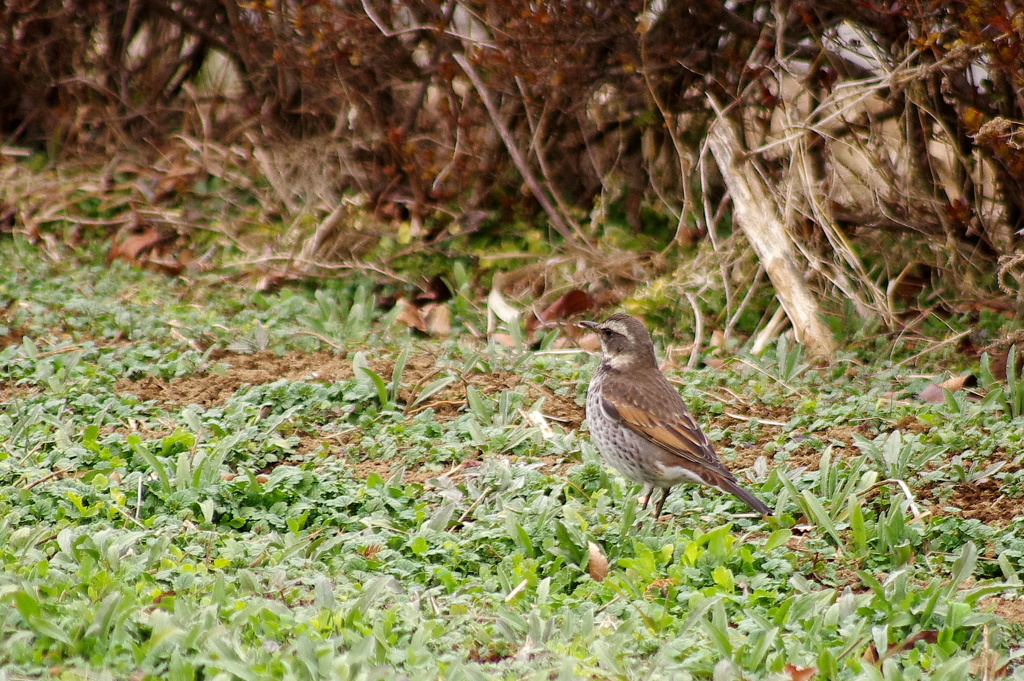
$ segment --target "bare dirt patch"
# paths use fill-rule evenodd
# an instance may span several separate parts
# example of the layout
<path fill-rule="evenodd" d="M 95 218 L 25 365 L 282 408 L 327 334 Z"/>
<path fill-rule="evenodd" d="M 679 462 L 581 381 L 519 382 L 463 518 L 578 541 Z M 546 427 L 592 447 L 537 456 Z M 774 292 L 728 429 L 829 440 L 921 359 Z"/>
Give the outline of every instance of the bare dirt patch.
<path fill-rule="evenodd" d="M 997 596 L 985 597 L 980 601 L 981 609 L 986 612 L 992 612 L 1012 624 L 1024 624 L 1024 601 L 1020 600 L 1011 600 Z"/>
<path fill-rule="evenodd" d="M 915 416 L 911 415 L 906 415 L 893 425 L 893 429 L 911 433 L 924 433 L 929 431 L 933 426 L 923 422 Z"/>
<path fill-rule="evenodd" d="M 755 434 L 756 441 L 739 448 L 734 460 L 730 463 L 730 467 L 743 468 L 751 466 L 764 452 L 764 445 L 775 440 L 784 432 L 784 427 L 774 424 L 790 422 L 794 412 L 787 407 L 756 404 L 748 405 L 745 413 L 738 415 L 724 414 L 711 419 L 713 427 L 735 432 L 745 430 L 753 419 L 759 421 Z M 814 439 L 827 443 L 836 443 L 843 446 L 834 449 L 834 455 L 843 457 L 860 455 L 860 450 L 854 446 L 854 434 L 860 434 L 868 438 L 873 435 L 871 430 L 862 426 L 841 425 L 810 432 L 797 428 L 787 435 L 795 441 Z M 808 444 L 793 451 L 785 461 L 792 468 L 802 467 L 812 471 L 818 469 L 822 452 L 819 447 Z M 768 456 L 769 463 L 773 463 L 773 456 Z"/>
<path fill-rule="evenodd" d="M 1016 517 L 1024 515 L 1024 498 L 1011 498 L 1003 495 L 1001 483 L 991 480 L 986 480 L 982 482 L 962 484 L 956 487 L 950 500 L 939 505 L 938 515 L 944 515 L 940 508 L 944 506 L 952 506 L 961 509 L 960 517 L 974 518 L 994 527 L 1005 526 Z"/>
<path fill-rule="evenodd" d="M 443 468 L 426 465 L 410 467 L 400 460 L 393 459 L 383 460 L 369 460 L 353 462 L 352 467 L 357 477 L 366 478 L 371 474 L 375 473 L 386 479 L 395 474 L 402 466 L 407 465 L 401 477 L 404 483 L 425 484 L 428 480 L 438 478 L 449 478 L 456 481 L 460 480 L 465 473 L 483 464 L 483 460 L 477 452 L 469 458 L 459 463 Z"/>
<path fill-rule="evenodd" d="M 430 407 L 440 420 L 455 418 L 462 412 L 467 400 L 467 387 L 472 386 L 484 394 L 492 396 L 508 391 L 525 391 L 526 402 L 530 404 L 543 397 L 542 412 L 569 430 L 579 429 L 584 417 L 584 408 L 573 399 L 555 394 L 548 386 L 525 383 L 521 375 L 507 372 L 490 372 L 463 375 L 414 410 L 417 412 Z M 415 399 L 415 391 L 441 373 L 432 363 L 428 367 L 418 366 L 411 357 L 403 374 L 403 381 L 408 387 L 400 391 L 399 399 L 408 403 Z"/>
<path fill-rule="evenodd" d="M 575 400 L 551 393 L 545 393 L 546 398 L 542 408 L 544 414 L 552 417 L 568 430 L 578 430 L 582 424 L 585 413 L 584 407 L 577 404 Z M 531 392 L 541 393 L 543 390 L 531 386 Z"/>
<path fill-rule="evenodd" d="M 330 382 L 350 380 L 355 376 L 351 358 L 326 352 L 303 353 L 293 352 L 280 356 L 271 353 L 235 354 L 225 352 L 215 355 L 207 371 L 168 380 L 153 375 L 134 381 L 123 379 L 116 384 L 116 391 L 174 406 L 195 404 L 208 408 L 224 402 L 246 385 L 256 386 L 284 379 L 295 381 Z M 521 375 L 507 372 L 461 374 L 447 386 L 409 413 L 433 408 L 436 419 L 443 420 L 457 418 L 466 407 L 468 386 L 472 386 L 485 395 L 495 396 L 505 391 L 524 391 L 528 405 L 543 397 L 542 411 L 551 420 L 568 430 L 579 429 L 584 417 L 584 408 L 573 399 L 556 394 L 545 385 L 527 383 Z M 419 483 L 446 474 L 445 470 L 429 465 L 412 465 L 397 459 L 359 461 L 348 454 L 362 436 L 358 428 L 340 433 L 301 434 L 296 457 L 304 459 L 326 450 L 349 459 L 357 475 L 364 478 L 374 472 L 386 478 L 405 465 L 404 481 Z M 439 364 L 436 356 L 424 353 L 409 357 L 402 373 L 403 388 L 399 392 L 399 401 L 410 404 L 425 385 L 452 369 Z M 386 380 L 391 380 L 395 367 L 394 360 L 371 361 L 370 368 Z M 556 471 L 566 464 L 562 457 L 552 457 L 542 463 Z M 455 476 L 480 463 L 471 459 L 458 465 L 450 475 Z"/>
<path fill-rule="evenodd" d="M 958 517 L 976 519 L 994 527 L 1005 527 L 1015 518 L 1024 516 L 1024 498 L 1013 498 L 1004 494 L 1002 482 L 989 478 L 961 483 L 954 487 L 952 495 L 936 497 L 934 487 L 930 485 L 923 487 L 918 492 L 922 498 L 932 503 L 931 513 L 936 516 L 954 515 Z M 1021 465 L 1013 460 L 1015 456 L 1011 453 L 1000 449 L 991 453 L 986 463 L 1003 460 L 1009 463 L 1000 471 L 1013 474 L 1021 469 Z M 929 463 L 929 469 L 936 467 L 937 463 L 933 461 Z M 951 507 L 959 510 L 951 512 L 946 509 Z"/>
<path fill-rule="evenodd" d="M 26 334 L 21 328 L 15 327 L 10 327 L 7 333 L 0 335 L 0 349 L 4 349 L 11 345 L 20 344 Z"/>
<path fill-rule="evenodd" d="M 734 458 L 727 462 L 727 467 L 734 470 L 740 470 L 752 467 L 759 458 L 765 455 L 761 448 L 752 446 L 739 450 Z M 769 463 L 772 463 L 772 457 L 766 456 Z"/>
<path fill-rule="evenodd" d="M 133 394 L 143 400 L 153 400 L 173 404 L 197 404 L 206 408 L 222 402 L 236 393 L 244 385 L 260 385 L 270 383 L 280 379 L 330 381 L 346 380 L 353 377 L 352 361 L 344 357 L 323 352 L 315 353 L 291 353 L 281 356 L 263 352 L 249 355 L 239 354 L 219 355 L 213 364 L 226 365 L 224 373 L 213 370 L 168 380 L 150 376 L 134 381 L 123 379 L 116 384 L 117 392 Z"/>

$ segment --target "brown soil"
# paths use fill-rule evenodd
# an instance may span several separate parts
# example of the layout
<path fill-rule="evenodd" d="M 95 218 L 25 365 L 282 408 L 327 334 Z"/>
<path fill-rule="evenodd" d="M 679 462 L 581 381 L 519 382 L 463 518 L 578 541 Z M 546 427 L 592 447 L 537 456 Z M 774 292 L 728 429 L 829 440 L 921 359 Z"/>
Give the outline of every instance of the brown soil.
<path fill-rule="evenodd" d="M 223 352 L 214 356 L 207 371 L 168 380 L 150 376 L 134 381 L 123 379 L 116 384 L 117 392 L 132 394 L 143 400 L 153 400 L 171 406 L 194 404 L 207 408 L 225 401 L 245 385 L 254 386 L 273 382 L 283 378 L 294 381 L 331 382 L 348 380 L 354 377 L 351 358 L 326 352 L 306 353 L 289 353 L 281 357 L 267 352 L 246 355 Z M 579 429 L 584 417 L 584 410 L 572 398 L 554 394 L 546 385 L 523 384 L 522 375 L 498 372 L 463 375 L 411 411 L 411 414 L 431 407 L 439 421 L 457 418 L 465 407 L 467 386 L 471 385 L 482 393 L 493 397 L 507 390 L 524 390 L 528 405 L 543 397 L 542 411 L 549 421 L 567 430 Z M 401 378 L 405 386 L 398 395 L 401 401 L 409 403 L 420 390 L 444 372 L 433 355 L 425 354 L 409 357 Z M 301 459 L 322 451 L 346 451 L 363 437 L 357 428 L 333 434 L 301 434 L 297 452 Z M 468 460 L 447 470 L 430 465 L 407 467 L 403 475 L 403 481 L 421 483 L 429 479 L 447 475 L 455 477 L 480 464 L 479 460 Z M 353 461 L 356 474 L 364 478 L 373 472 L 387 479 L 403 466 L 403 462 L 392 460 Z M 394 361 L 371 361 L 370 368 L 388 381 L 394 369 Z M 542 467 L 556 471 L 567 465 L 563 457 L 542 458 Z"/>
<path fill-rule="evenodd" d="M 115 389 L 120 393 L 133 394 L 143 400 L 156 400 L 163 403 L 184 405 L 197 404 L 207 408 L 224 401 L 244 385 L 259 385 L 273 382 L 279 379 L 332 381 L 347 380 L 353 377 L 352 361 L 329 353 L 290 353 L 281 357 L 266 352 L 248 355 L 236 354 L 219 356 L 213 363 L 226 366 L 226 372 L 210 371 L 166 380 L 156 377 L 146 377 L 136 381 L 124 379 L 118 382 Z M 380 367 L 371 366 L 375 371 Z"/>
<path fill-rule="evenodd" d="M 329 382 L 349 380 L 354 376 L 351 359 L 325 352 L 307 353 L 291 353 L 281 356 L 264 352 L 249 355 L 220 353 L 211 363 L 219 369 L 166 380 L 156 377 L 147 377 L 134 381 L 123 379 L 116 384 L 117 392 L 133 394 L 141 399 L 179 405 L 196 404 L 207 407 L 223 402 L 244 385 L 261 385 L 281 379 Z M 522 378 L 519 374 L 500 373 L 478 373 L 462 376 L 416 409 L 433 408 L 439 419 L 455 418 L 466 403 L 466 385 L 472 385 L 486 395 L 494 395 L 504 391 L 519 389 Z M 572 399 L 554 394 L 547 386 L 526 385 L 526 396 L 529 403 L 544 396 L 543 413 L 568 429 L 577 429 L 583 421 L 583 408 Z M 399 399 L 406 402 L 414 399 L 414 393 L 442 374 L 434 356 L 420 355 L 409 358 L 402 374 L 402 382 L 407 386 L 400 391 Z M 371 361 L 370 369 L 389 380 L 394 370 L 394 361 Z"/>
<path fill-rule="evenodd" d="M 21 329 L 16 327 L 11 327 L 6 334 L 0 335 L 0 350 L 5 349 L 9 346 L 21 343 L 25 335 Z"/>
<path fill-rule="evenodd" d="M 933 505 L 933 513 L 937 515 L 945 515 L 944 507 L 954 507 L 962 510 L 955 514 L 959 517 L 974 518 L 994 527 L 1004 527 L 1016 517 L 1024 515 L 1024 498 L 1012 498 L 1004 496 L 999 484 L 991 480 L 981 482 L 960 484 L 956 487 L 953 496 L 947 501 Z"/>
<path fill-rule="evenodd" d="M 477 452 L 473 457 L 457 464 L 443 468 L 431 466 L 423 466 L 408 468 L 403 472 L 402 480 L 406 483 L 424 484 L 428 480 L 434 478 L 452 478 L 457 480 L 465 472 L 481 465 L 482 460 Z M 353 463 L 353 468 L 357 476 L 364 478 L 375 472 L 386 480 L 401 467 L 402 463 L 390 460 L 368 460 Z"/>
<path fill-rule="evenodd" d="M 730 467 L 741 469 L 753 465 L 757 458 L 763 455 L 764 445 L 776 439 L 783 431 L 783 427 L 764 422 L 786 423 L 793 417 L 793 411 L 784 407 L 771 407 L 764 405 L 750 404 L 740 418 L 726 414 L 712 419 L 711 424 L 716 427 L 726 429 L 743 430 L 752 419 L 760 421 L 756 434 L 756 442 L 740 449 L 735 457 L 730 463 Z M 861 452 L 853 446 L 855 432 L 868 437 L 872 436 L 870 430 L 858 426 L 840 425 L 808 433 L 799 428 L 790 433 L 789 437 L 797 440 L 813 438 L 828 443 L 839 443 L 844 445 L 833 450 L 836 456 L 856 456 Z M 821 455 L 820 449 L 809 445 L 797 449 L 791 453 L 786 462 L 791 468 L 803 467 L 813 471 L 818 469 Z M 769 457 L 770 465 L 773 457 Z"/>
<path fill-rule="evenodd" d="M 967 483 L 957 486 L 949 499 L 936 500 L 927 487 L 916 491 L 923 501 L 930 502 L 930 514 L 940 517 L 947 514 L 946 507 L 961 509 L 956 514 L 960 517 L 973 518 L 996 527 L 1006 526 L 1013 518 L 1024 515 L 1024 498 L 1011 498 L 1003 495 L 999 484 L 991 480 L 975 483 Z M 763 421 L 788 422 L 792 417 L 792 412 L 784 408 L 752 404 L 740 415 L 742 419 L 727 415 L 718 416 L 710 421 L 716 428 L 744 429 L 751 418 L 761 420 L 756 433 L 756 443 L 738 450 L 735 458 L 727 463 L 731 469 L 740 470 L 753 466 L 758 457 L 762 456 L 764 445 L 776 439 L 784 431 L 781 427 L 763 423 Z M 807 434 L 798 429 L 788 435 L 792 438 L 812 437 L 825 442 L 838 442 L 845 446 L 833 449 L 834 456 L 847 457 L 859 456 L 860 450 L 853 445 L 855 433 L 870 438 L 876 433 L 864 426 L 841 425 Z M 812 471 L 817 470 L 820 462 L 821 452 L 818 448 L 807 446 L 796 449 L 785 462 L 791 468 L 804 467 Z M 911 415 L 892 425 L 892 429 L 916 433 L 927 432 L 931 427 Z M 1011 455 L 1005 452 L 993 452 L 991 460 L 1008 460 Z M 1021 466 L 1010 466 L 1003 469 L 1006 473 L 1018 470 Z M 768 457 L 769 468 L 775 464 L 772 457 Z M 936 466 L 940 462 L 931 462 L 930 467 Z"/>
<path fill-rule="evenodd" d="M 261 353 L 249 355 L 221 353 L 212 360 L 210 370 L 190 376 L 166 380 L 154 377 L 117 382 L 116 390 L 170 405 L 198 404 L 207 408 L 222 402 L 246 385 L 259 385 L 282 379 L 329 382 L 348 380 L 354 376 L 351 358 L 326 352 L 277 354 Z M 485 395 L 495 396 L 506 390 L 524 390 L 529 405 L 544 396 L 542 410 L 552 423 L 570 431 L 581 427 L 585 410 L 573 399 L 555 394 L 545 385 L 524 384 L 520 374 L 500 373 L 473 373 L 460 377 L 411 412 L 432 408 L 440 421 L 456 418 L 466 407 L 466 387 L 471 385 Z M 933 515 L 943 515 L 945 506 L 963 509 L 957 514 L 1000 527 L 1024 512 L 1024 500 L 1002 496 L 999 485 L 991 481 L 959 485 L 950 499 L 934 499 L 927 488 L 919 491 L 921 499 L 930 503 Z M 739 448 L 729 467 L 741 470 L 751 466 L 763 453 L 764 445 L 780 436 L 784 428 L 764 422 L 787 423 L 793 416 L 791 408 L 773 406 L 746 404 L 742 413 L 717 416 L 710 422 L 716 427 L 737 430 L 746 428 L 752 418 L 759 420 L 755 442 Z M 435 356 L 424 354 L 410 357 L 403 373 L 404 388 L 399 399 L 408 403 L 420 389 L 442 374 Z M 331 434 L 300 434 L 299 457 L 305 457 L 324 450 L 346 452 L 363 437 L 357 429 Z M 836 456 L 857 456 L 860 451 L 852 443 L 856 431 L 870 438 L 874 432 L 870 428 L 844 425 L 810 433 L 794 430 L 789 438 L 811 438 L 845 445 L 834 450 Z M 422 483 L 433 477 L 457 477 L 481 463 L 476 457 L 446 470 L 433 465 L 406 466 L 404 481 Z M 400 460 L 353 461 L 356 474 L 363 477 L 375 472 L 387 479 L 404 464 Z M 809 445 L 795 450 L 786 461 L 787 466 L 818 470 L 821 449 Z M 560 456 L 542 457 L 541 468 L 552 473 L 563 472 L 571 463 Z M 928 427 L 910 416 L 894 426 L 899 429 L 919 433 Z M 395 364 L 391 361 L 371 361 L 371 369 L 389 380 Z M 772 457 L 768 457 L 769 467 L 776 464 Z"/>
<path fill-rule="evenodd" d="M 1000 617 L 1013 624 L 1024 624 L 1024 601 L 1018 600 L 1011 600 L 996 596 L 993 596 L 982 599 L 980 602 L 981 610 L 985 612 L 993 612 Z"/>

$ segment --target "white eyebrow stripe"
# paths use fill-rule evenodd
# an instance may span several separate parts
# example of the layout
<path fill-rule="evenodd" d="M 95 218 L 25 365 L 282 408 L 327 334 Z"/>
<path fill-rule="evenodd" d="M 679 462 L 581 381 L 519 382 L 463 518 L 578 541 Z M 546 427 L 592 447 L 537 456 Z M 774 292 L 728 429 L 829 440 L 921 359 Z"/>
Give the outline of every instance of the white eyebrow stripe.
<path fill-rule="evenodd" d="M 626 325 L 618 321 L 614 321 L 609 323 L 605 325 L 605 329 L 606 328 L 621 335 L 629 337 L 629 333 Z"/>

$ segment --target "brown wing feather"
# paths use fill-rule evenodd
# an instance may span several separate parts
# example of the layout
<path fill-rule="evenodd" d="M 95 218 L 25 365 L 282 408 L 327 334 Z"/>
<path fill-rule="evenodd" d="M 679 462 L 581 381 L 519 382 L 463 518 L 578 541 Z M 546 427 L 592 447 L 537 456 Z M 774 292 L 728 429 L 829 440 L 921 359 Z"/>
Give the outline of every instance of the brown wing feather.
<path fill-rule="evenodd" d="M 725 471 L 709 441 L 677 392 L 658 371 L 642 380 L 629 383 L 619 381 L 615 388 L 604 391 L 605 399 L 614 409 L 622 423 L 650 441 L 687 460 L 719 470 Z M 643 386 L 642 392 L 635 386 Z"/>

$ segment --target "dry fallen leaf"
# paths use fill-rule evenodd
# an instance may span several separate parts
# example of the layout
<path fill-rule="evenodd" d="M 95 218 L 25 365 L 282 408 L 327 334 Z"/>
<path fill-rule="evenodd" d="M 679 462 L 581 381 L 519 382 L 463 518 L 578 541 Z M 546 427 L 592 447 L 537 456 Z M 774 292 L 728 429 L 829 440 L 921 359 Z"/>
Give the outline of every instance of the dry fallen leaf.
<path fill-rule="evenodd" d="M 993 347 L 990 353 L 991 361 L 991 371 L 994 377 L 1002 381 L 1006 381 L 1008 370 L 1010 349 L 1014 347 L 1015 363 L 1015 375 L 1020 376 L 1024 367 L 1024 349 L 1022 332 L 1016 332 L 1001 341 L 996 345 L 1003 346 L 999 349 Z"/>
<path fill-rule="evenodd" d="M 501 291 L 501 286 L 504 279 L 501 272 L 495 275 L 493 284 L 488 296 L 488 333 L 494 329 L 494 317 L 496 317 L 506 324 L 517 323 L 520 317 L 520 312 L 511 306 L 505 299 Z"/>
<path fill-rule="evenodd" d="M 141 264 L 141 258 L 159 244 L 166 240 L 165 235 L 159 230 L 154 227 L 147 227 L 141 231 L 130 234 L 123 239 L 112 244 L 107 260 L 108 265 L 116 259 L 120 259 L 137 266 Z"/>
<path fill-rule="evenodd" d="M 428 334 L 432 336 L 447 336 L 451 331 L 451 313 L 448 306 L 441 304 L 431 306 L 426 315 L 426 329 Z"/>
<path fill-rule="evenodd" d="M 428 303 L 421 305 L 410 301 L 404 297 L 400 297 L 394 303 L 395 307 L 399 309 L 396 320 L 428 336 L 443 336 L 449 334 L 451 330 L 451 316 L 450 311 L 446 306 L 433 303 Z"/>
<path fill-rule="evenodd" d="M 420 308 L 409 302 L 404 298 L 399 298 L 395 304 L 399 309 L 396 320 L 425 334 L 427 333 L 427 325 Z"/>
<path fill-rule="evenodd" d="M 945 390 L 955 392 L 963 389 L 972 377 L 969 373 L 959 376 L 955 376 L 938 384 L 932 383 L 919 393 L 918 398 L 924 402 L 936 404 L 945 402 Z"/>
<path fill-rule="evenodd" d="M 993 650 L 985 650 L 971 661 L 971 671 L 973 678 L 988 681 L 1007 677 L 1008 668 L 1008 664 L 1000 664 L 1001 660 L 999 653 Z"/>
<path fill-rule="evenodd" d="M 579 289 L 572 289 L 561 296 L 536 317 L 531 316 L 527 323 L 527 330 L 531 331 L 541 325 L 564 320 L 578 313 L 596 308 L 596 302 L 592 296 Z"/>
<path fill-rule="evenodd" d="M 802 668 L 792 664 L 786 664 L 784 670 L 788 677 L 792 681 L 811 681 L 816 675 L 819 670 L 815 667 Z"/>
<path fill-rule="evenodd" d="M 493 333 L 490 337 L 495 342 L 506 347 L 516 347 L 515 339 L 509 334 L 503 333 Z"/>
<path fill-rule="evenodd" d="M 590 575 L 595 581 L 600 582 L 607 576 L 609 567 L 608 561 L 599 548 L 594 542 L 588 542 L 589 553 L 588 570 Z"/>
<path fill-rule="evenodd" d="M 133 228 L 124 238 L 115 237 L 107 256 L 108 267 L 114 260 L 122 260 L 134 266 L 171 275 L 179 275 L 193 258 L 187 251 L 174 252 L 171 248 L 177 238 L 176 234 L 170 233 L 153 226 Z"/>
<path fill-rule="evenodd" d="M 862 657 L 865 661 L 871 664 L 876 664 L 913 647 L 919 641 L 923 641 L 934 644 L 938 639 L 938 631 L 928 630 L 926 631 L 919 631 L 911 635 L 907 638 L 896 643 L 890 644 L 888 648 L 884 653 L 880 655 L 874 645 L 868 645 Z"/>

